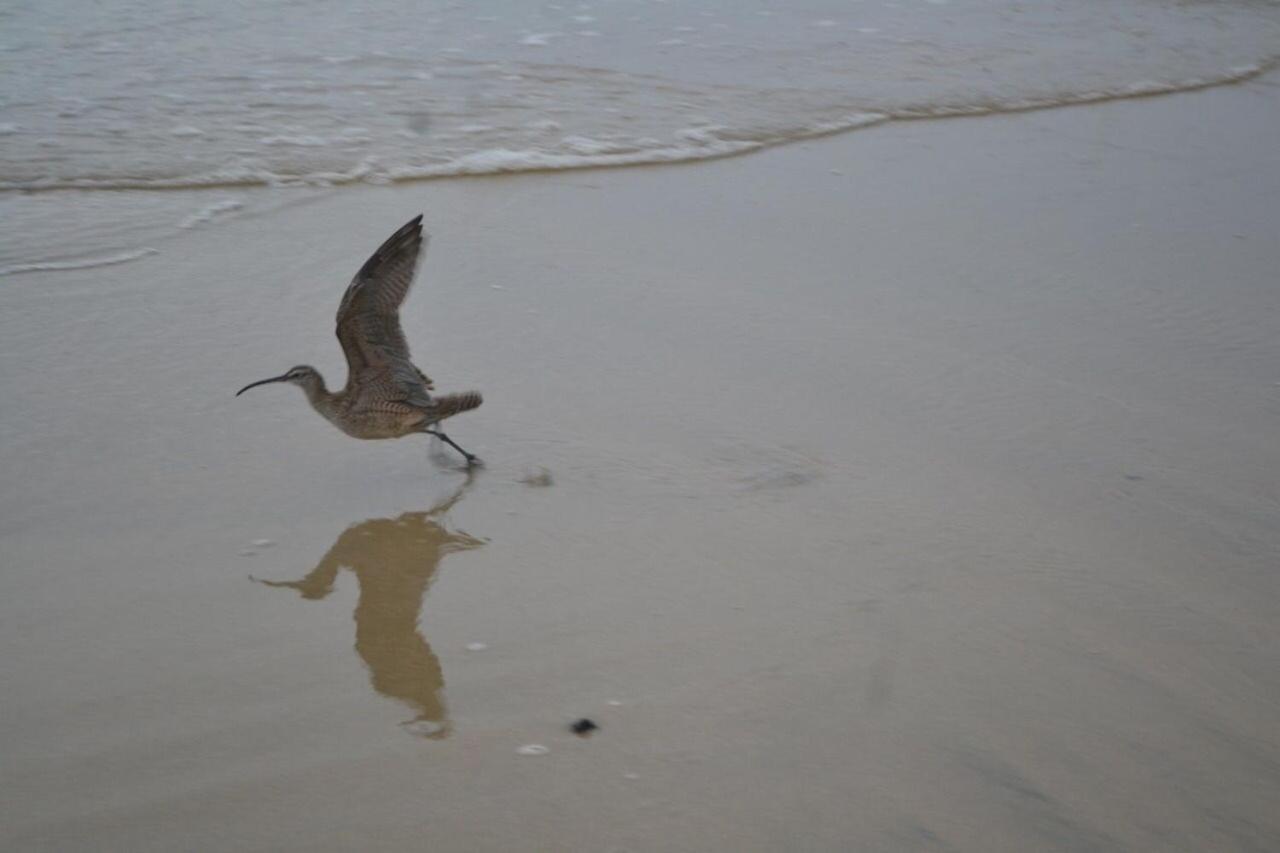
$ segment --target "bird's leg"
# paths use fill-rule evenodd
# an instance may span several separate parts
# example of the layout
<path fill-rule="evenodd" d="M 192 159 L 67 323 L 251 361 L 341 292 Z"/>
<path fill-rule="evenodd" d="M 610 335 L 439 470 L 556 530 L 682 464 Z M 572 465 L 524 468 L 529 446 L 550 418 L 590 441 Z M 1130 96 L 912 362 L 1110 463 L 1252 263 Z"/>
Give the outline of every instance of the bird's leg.
<path fill-rule="evenodd" d="M 469 466 L 480 462 L 479 458 L 465 450 L 457 444 L 445 434 L 437 428 L 433 430 L 429 429 L 424 431 L 428 434 L 436 436 L 462 454 L 465 458 Z"/>

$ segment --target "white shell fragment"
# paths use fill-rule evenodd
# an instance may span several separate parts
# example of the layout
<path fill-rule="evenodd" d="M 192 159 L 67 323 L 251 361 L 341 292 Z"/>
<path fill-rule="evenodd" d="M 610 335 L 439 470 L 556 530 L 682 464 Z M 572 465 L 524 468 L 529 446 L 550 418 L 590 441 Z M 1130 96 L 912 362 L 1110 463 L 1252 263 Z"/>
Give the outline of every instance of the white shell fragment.
<path fill-rule="evenodd" d="M 483 651 L 488 648 L 487 644 L 480 642 L 473 642 L 466 645 L 466 650 L 474 652 Z"/>
<path fill-rule="evenodd" d="M 516 750 L 517 754 L 525 756 L 541 756 L 549 753 L 549 748 L 540 744 L 529 744 L 520 747 Z"/>

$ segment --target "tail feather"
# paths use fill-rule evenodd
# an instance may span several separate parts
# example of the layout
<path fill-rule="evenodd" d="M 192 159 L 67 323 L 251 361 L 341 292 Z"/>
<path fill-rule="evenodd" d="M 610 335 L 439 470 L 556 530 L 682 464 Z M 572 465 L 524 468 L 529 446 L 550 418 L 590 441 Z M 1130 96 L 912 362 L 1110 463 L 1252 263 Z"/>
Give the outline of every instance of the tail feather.
<path fill-rule="evenodd" d="M 483 403 L 482 395 L 474 390 L 460 393 L 437 396 L 433 398 L 434 413 L 436 420 L 443 420 L 457 414 L 477 408 Z"/>

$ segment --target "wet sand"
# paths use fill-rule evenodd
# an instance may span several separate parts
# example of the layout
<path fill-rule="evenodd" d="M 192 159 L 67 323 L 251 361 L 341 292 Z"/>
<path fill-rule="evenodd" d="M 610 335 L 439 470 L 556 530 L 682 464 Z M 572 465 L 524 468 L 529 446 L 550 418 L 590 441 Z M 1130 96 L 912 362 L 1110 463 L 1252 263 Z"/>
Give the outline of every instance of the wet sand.
<path fill-rule="evenodd" d="M 159 254 L 112 268 L 15 276 L 0 286 L 0 637 L 3 641 L 1 846 L 15 850 L 1263 850 L 1280 848 L 1280 523 L 1280 279 L 1280 108 L 1277 78 L 1184 95 L 1001 117 L 902 123 L 715 163 L 342 189 L 156 245 Z M 308 362 L 340 384 L 344 368 L 330 323 L 345 282 L 378 241 L 421 210 L 434 237 L 404 322 L 417 359 L 444 390 L 483 389 L 488 402 L 449 431 L 489 462 L 473 479 L 423 441 L 355 443 L 312 414 L 295 388 L 270 387 L 233 399 L 241 384 Z M 585 740 L 565 728 L 584 715 L 602 727 Z"/>

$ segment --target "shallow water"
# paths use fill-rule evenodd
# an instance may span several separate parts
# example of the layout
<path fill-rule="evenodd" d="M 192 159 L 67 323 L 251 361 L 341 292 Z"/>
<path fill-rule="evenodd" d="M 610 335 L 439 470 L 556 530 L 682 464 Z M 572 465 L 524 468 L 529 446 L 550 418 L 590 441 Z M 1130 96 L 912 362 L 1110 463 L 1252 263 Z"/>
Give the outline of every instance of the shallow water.
<path fill-rule="evenodd" d="M 1067 0 L 1029 4 L 1012 0 L 917 0 L 779 3 L 712 0 L 527 3 L 224 3 L 171 4 L 132 0 L 98 7 L 65 2 L 17 4 L 0 17 L 0 52 L 7 70 L 0 91 L 0 186 L 141 188 L 380 182 L 464 174 L 685 160 L 722 156 L 896 117 L 980 113 L 1172 90 L 1249 76 L 1280 57 L 1280 4 L 1255 2 L 1177 3 L 1154 0 Z M 242 194 L 206 199 L 0 198 L 10 235 L 0 250 L 0 274 L 139 258 L 182 223 L 213 220 L 257 201 Z M 62 242 L 41 237 L 48 208 L 59 222 L 86 207 L 99 207 L 97 219 Z"/>
<path fill-rule="evenodd" d="M 5 16 L 5 54 L 10 67 L 0 111 L 6 151 L 0 179 L 11 186 L 153 186 L 387 179 L 601 163 L 697 158 L 858 124 L 866 114 L 893 116 L 996 110 L 1179 87 L 1239 76 L 1280 56 L 1280 7 L 1252 2 L 1187 3 L 976 0 L 877 2 L 728 3 L 721 1 L 574 3 L 375 3 L 171 4 L 133 1 L 97 9 L 57 3 L 26 4 Z"/>

